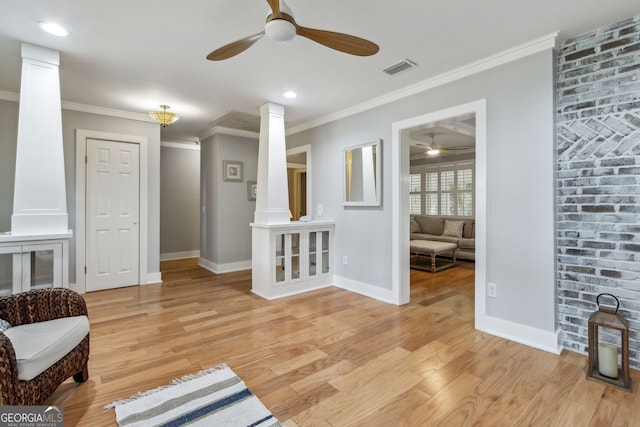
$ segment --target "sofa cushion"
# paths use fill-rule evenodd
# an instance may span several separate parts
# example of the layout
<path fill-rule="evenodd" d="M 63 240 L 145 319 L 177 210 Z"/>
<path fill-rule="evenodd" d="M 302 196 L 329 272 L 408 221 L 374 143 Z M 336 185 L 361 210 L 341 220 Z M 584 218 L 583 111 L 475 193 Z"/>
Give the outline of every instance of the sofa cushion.
<path fill-rule="evenodd" d="M 435 235 L 420 233 L 411 233 L 410 236 L 410 240 L 437 240 L 443 237 L 444 236 L 439 235 Z"/>
<path fill-rule="evenodd" d="M 453 237 L 449 236 L 435 236 L 431 235 L 426 239 L 423 240 L 428 240 L 442 242 L 453 243 L 457 245 L 457 244 L 460 239 L 458 238 Z"/>
<path fill-rule="evenodd" d="M 420 228 L 421 233 L 426 234 L 438 235 L 438 236 L 442 235 L 443 230 L 444 226 L 444 218 L 438 217 L 416 216 L 415 215 L 414 219 L 418 224 Z"/>
<path fill-rule="evenodd" d="M 475 223 L 474 219 L 466 219 L 465 221 L 464 219 L 464 224 L 462 237 L 465 238 L 475 238 Z"/>
<path fill-rule="evenodd" d="M 15 351 L 18 369 L 18 379 L 25 381 L 31 380 L 44 371 L 63 357 L 80 343 L 89 332 L 89 322 L 87 316 L 75 316 L 34 323 L 15 326 L 4 332 L 11 342 Z"/>
<path fill-rule="evenodd" d="M 463 238 L 459 240 L 458 245 L 460 249 L 475 249 L 475 239 L 471 239 Z"/>
<path fill-rule="evenodd" d="M 460 220 L 453 220 L 445 219 L 444 227 L 442 235 L 444 236 L 457 237 L 459 238 L 462 237 L 464 222 Z"/>

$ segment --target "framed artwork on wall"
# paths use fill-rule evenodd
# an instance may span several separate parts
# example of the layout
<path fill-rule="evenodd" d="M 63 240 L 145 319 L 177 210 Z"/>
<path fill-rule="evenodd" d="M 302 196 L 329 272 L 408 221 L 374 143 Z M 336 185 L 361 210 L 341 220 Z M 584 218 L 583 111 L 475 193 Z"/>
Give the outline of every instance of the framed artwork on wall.
<path fill-rule="evenodd" d="M 257 182 L 255 181 L 248 181 L 247 184 L 247 190 L 248 200 L 251 201 L 256 201 L 257 187 Z"/>
<path fill-rule="evenodd" d="M 243 181 L 243 162 L 239 161 L 228 161 L 224 160 L 223 163 L 223 181 L 232 181 L 239 182 Z"/>

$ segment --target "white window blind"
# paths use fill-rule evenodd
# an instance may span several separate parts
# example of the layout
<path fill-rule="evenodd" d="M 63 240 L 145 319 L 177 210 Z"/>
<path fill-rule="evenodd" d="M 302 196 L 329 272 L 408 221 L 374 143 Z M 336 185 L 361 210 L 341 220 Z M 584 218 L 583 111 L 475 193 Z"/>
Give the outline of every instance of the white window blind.
<path fill-rule="evenodd" d="M 421 214 L 422 210 L 422 175 L 419 173 L 415 174 L 410 174 L 410 179 L 409 184 L 410 190 L 409 201 L 410 205 L 409 208 L 410 214 Z"/>
<path fill-rule="evenodd" d="M 443 164 L 435 166 L 425 166 L 412 169 L 410 175 L 410 214 L 416 214 L 451 216 L 461 216 L 472 217 L 474 213 L 474 179 L 475 173 L 474 162 L 467 162 Z"/>

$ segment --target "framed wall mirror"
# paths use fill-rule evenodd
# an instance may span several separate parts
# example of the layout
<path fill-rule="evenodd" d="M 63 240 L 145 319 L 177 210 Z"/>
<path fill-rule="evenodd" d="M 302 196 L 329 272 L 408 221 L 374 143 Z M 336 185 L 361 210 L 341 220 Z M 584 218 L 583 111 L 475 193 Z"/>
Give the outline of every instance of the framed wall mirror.
<path fill-rule="evenodd" d="M 381 146 L 381 140 L 378 140 L 355 146 L 345 148 L 344 153 L 343 178 L 344 186 L 344 191 L 343 206 L 381 206 L 381 189 L 382 185 L 381 174 L 381 159 L 382 155 Z"/>

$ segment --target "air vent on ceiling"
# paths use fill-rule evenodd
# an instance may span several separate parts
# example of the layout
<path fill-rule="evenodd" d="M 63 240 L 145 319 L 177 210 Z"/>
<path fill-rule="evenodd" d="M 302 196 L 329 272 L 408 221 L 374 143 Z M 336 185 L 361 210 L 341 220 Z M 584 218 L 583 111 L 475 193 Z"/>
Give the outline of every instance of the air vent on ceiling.
<path fill-rule="evenodd" d="M 408 69 L 415 67 L 418 64 L 408 59 L 403 59 L 403 60 L 390 66 L 383 70 L 386 74 L 393 76 L 397 74 Z"/>

